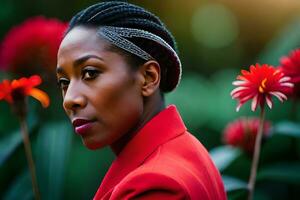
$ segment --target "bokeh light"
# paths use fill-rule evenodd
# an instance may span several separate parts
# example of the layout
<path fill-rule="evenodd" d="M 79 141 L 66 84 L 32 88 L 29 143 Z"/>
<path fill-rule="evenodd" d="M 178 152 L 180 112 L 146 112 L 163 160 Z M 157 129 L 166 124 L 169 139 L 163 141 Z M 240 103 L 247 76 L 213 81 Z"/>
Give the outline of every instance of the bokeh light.
<path fill-rule="evenodd" d="M 192 32 L 194 39 L 202 45 L 209 48 L 221 48 L 229 45 L 236 40 L 239 33 L 239 29 L 236 17 L 228 8 L 223 5 L 214 3 L 213 4 L 209 4 L 199 7 L 195 12 L 192 18 L 191 22 L 191 26 Z"/>

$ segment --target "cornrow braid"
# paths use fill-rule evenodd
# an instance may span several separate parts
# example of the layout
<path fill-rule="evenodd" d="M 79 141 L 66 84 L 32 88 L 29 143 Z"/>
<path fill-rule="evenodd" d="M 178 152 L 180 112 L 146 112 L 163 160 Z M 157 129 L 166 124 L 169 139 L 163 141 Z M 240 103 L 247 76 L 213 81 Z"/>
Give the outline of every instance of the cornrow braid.
<path fill-rule="evenodd" d="M 77 15 L 77 18 L 76 20 L 74 19 L 74 22 L 81 23 L 79 22 L 84 22 L 88 20 L 88 18 L 92 18 L 91 17 L 96 14 L 95 13 L 99 12 L 99 10 L 104 10 L 110 7 L 115 7 L 115 6 L 124 4 L 124 2 L 120 2 L 114 1 L 116 2 L 111 2 L 99 3 L 91 6 L 87 8 L 73 17 L 75 18 Z M 72 23 L 69 24 L 71 24 L 70 28 L 72 25 Z"/>
<path fill-rule="evenodd" d="M 137 19 L 134 18 L 130 19 L 125 19 L 121 21 L 117 21 L 112 23 L 113 26 L 120 26 L 120 28 L 124 24 L 126 24 L 128 28 L 136 28 L 137 26 L 142 27 L 143 27 L 143 30 L 145 30 L 154 34 L 158 35 L 166 41 L 173 49 L 177 51 L 176 47 L 175 40 L 169 31 L 163 27 L 160 27 L 162 26 L 158 24 L 153 22 L 146 19 Z M 165 30 L 162 31 L 162 29 L 165 29 Z"/>
<path fill-rule="evenodd" d="M 75 27 L 81 25 L 93 26 L 97 27 L 110 26 L 143 30 L 158 36 L 163 40 L 176 52 L 177 50 L 174 38 L 157 16 L 147 11 L 143 8 L 126 2 L 118 1 L 108 1 L 93 5 L 77 13 L 71 20 L 66 34 Z M 161 65 L 161 79 L 160 88 L 162 92 L 167 92 L 173 90 L 178 84 L 180 77 L 181 69 L 177 70 L 170 70 L 174 65 L 178 65 L 178 57 L 177 61 L 166 48 L 152 41 L 142 38 L 128 38 L 128 40 L 142 49 L 153 57 Z M 112 50 L 117 50 L 126 56 L 127 60 L 133 64 L 138 65 L 143 64 L 144 60 L 135 55 L 128 55 L 128 53 L 116 47 Z M 180 76 L 174 79 L 173 80 L 172 76 Z"/>

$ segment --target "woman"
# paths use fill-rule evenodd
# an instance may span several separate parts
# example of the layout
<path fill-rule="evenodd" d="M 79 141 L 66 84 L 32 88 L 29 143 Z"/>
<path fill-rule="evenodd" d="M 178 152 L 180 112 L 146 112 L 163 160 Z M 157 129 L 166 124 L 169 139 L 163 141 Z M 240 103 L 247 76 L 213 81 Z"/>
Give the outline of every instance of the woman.
<path fill-rule="evenodd" d="M 57 79 L 62 90 L 63 100 L 63 106 L 73 125 L 76 133 L 80 135 L 85 146 L 91 149 L 97 149 L 109 145 L 117 157 L 108 171 L 93 199 L 108 199 L 112 200 L 129 199 L 193 199 L 222 200 L 226 198 L 221 178 L 204 147 L 187 131 L 175 106 L 164 107 L 164 93 L 174 90 L 179 82 L 181 74 L 181 64 L 176 52 L 175 41 L 171 34 L 156 16 L 140 7 L 123 2 L 114 1 L 96 4 L 85 9 L 74 16 L 71 21 L 58 53 Z"/>

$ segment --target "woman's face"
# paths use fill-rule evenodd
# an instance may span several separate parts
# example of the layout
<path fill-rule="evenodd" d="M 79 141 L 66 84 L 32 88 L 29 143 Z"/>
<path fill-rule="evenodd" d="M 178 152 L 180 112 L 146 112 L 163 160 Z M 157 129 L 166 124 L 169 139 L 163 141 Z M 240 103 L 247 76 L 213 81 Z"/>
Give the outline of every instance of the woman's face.
<path fill-rule="evenodd" d="M 83 142 L 88 148 L 93 149 L 100 148 L 107 145 L 112 145 L 118 141 L 124 135 L 134 131 L 143 113 L 143 101 L 138 70 L 133 70 L 127 63 L 124 57 L 117 53 L 108 50 L 108 43 L 96 35 L 96 29 L 78 26 L 72 29 L 63 40 L 60 46 L 58 53 L 57 78 L 62 90 L 63 100 L 63 106 L 74 127 L 76 133 L 82 137 Z"/>

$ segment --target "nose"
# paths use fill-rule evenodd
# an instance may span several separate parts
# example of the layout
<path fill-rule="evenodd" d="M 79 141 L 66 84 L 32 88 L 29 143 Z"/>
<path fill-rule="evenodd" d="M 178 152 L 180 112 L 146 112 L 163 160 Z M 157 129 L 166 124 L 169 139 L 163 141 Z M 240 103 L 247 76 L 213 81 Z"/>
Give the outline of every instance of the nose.
<path fill-rule="evenodd" d="M 63 106 L 66 112 L 68 113 L 71 111 L 76 112 L 76 111 L 85 107 L 87 102 L 85 97 L 81 91 L 80 84 L 75 81 L 71 81 L 69 84 L 64 96 L 63 101 Z"/>

